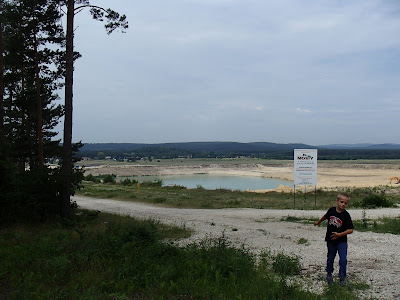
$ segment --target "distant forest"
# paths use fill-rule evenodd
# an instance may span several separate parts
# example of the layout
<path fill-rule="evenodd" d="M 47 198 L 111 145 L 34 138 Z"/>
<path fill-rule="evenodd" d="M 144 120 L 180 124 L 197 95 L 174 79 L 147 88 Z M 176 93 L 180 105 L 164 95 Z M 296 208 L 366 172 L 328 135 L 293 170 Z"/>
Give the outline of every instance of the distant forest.
<path fill-rule="evenodd" d="M 303 144 L 280 144 L 264 142 L 250 143 L 224 142 L 190 142 L 188 143 L 141 144 L 131 143 L 107 143 L 85 144 L 79 151 L 78 156 L 98 159 L 113 158 L 111 159 L 134 161 L 144 159 L 150 159 L 197 158 L 223 158 L 246 157 L 289 160 L 293 159 L 293 149 L 318 149 L 318 160 L 345 160 L 368 159 L 400 159 L 400 145 L 393 144 L 379 145 L 345 145 L 341 146 L 335 145 L 318 146 L 314 146 Z"/>

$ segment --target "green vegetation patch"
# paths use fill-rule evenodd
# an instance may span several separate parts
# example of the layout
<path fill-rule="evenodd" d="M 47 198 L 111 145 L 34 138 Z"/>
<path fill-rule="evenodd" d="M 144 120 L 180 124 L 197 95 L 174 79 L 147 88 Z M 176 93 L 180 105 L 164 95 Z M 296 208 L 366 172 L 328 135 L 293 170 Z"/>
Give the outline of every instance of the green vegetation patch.
<path fill-rule="evenodd" d="M 182 186 L 162 186 L 162 180 L 145 181 L 138 185 L 136 181 L 124 180 L 106 184 L 95 180 L 97 182 L 89 181 L 84 181 L 82 189 L 77 192 L 79 194 L 93 197 L 118 199 L 123 200 L 131 200 L 159 205 L 167 207 L 219 209 L 220 208 L 250 208 L 293 209 L 295 205 L 295 209 L 319 209 L 326 210 L 334 204 L 338 191 L 331 191 L 317 190 L 315 196 L 314 191 L 306 194 L 299 190 L 296 193 L 296 200 L 295 204 L 293 192 L 278 192 L 258 193 L 243 191 L 235 191 L 223 189 L 208 190 L 199 185 L 196 189 L 188 189 Z M 389 196 L 379 191 L 385 187 L 379 187 L 377 188 L 349 188 L 345 191 L 351 195 L 350 207 L 361 207 L 363 202 L 371 203 L 370 200 L 363 200 L 373 194 L 382 197 L 391 203 L 400 203 L 400 193 L 394 193 Z M 377 201 L 375 206 L 382 206 Z"/>
<path fill-rule="evenodd" d="M 280 221 L 290 222 L 299 223 L 309 224 L 313 224 L 315 220 L 313 219 L 304 218 L 300 218 L 295 216 L 286 216 L 288 217 L 281 218 Z"/>
<path fill-rule="evenodd" d="M 399 235 L 400 233 L 400 217 L 395 217 L 397 218 L 382 218 L 375 220 L 369 220 L 366 218 L 361 219 L 363 220 L 358 220 L 353 222 L 356 230 L 363 231 L 370 231 L 380 233 L 389 233 Z"/>
<path fill-rule="evenodd" d="M 280 253 L 264 255 L 258 261 L 254 255 L 244 248 L 235 248 L 224 238 L 206 240 L 180 248 L 171 245 L 168 240 L 185 237 L 191 233 L 183 228 L 166 226 L 154 221 L 138 221 L 132 218 L 112 215 L 95 211 L 78 211 L 71 219 L 43 225 L 10 225 L 0 230 L 0 254 L 2 258 L 0 268 L 1 297 L 5 299 L 321 299 L 321 296 L 306 292 L 285 278 L 301 273 L 300 258 Z"/>
<path fill-rule="evenodd" d="M 365 210 L 364 211 L 362 220 L 353 220 L 354 229 L 360 231 L 370 231 L 379 233 L 383 233 L 400 234 L 400 217 L 390 218 L 386 217 L 375 220 L 371 220 L 367 218 Z M 281 221 L 310 224 L 313 224 L 315 220 L 311 219 L 300 218 L 292 216 L 288 216 L 281 219 Z M 301 238 L 298 240 L 298 244 L 307 244 L 308 240 Z M 327 226 L 322 222 L 320 226 Z"/>

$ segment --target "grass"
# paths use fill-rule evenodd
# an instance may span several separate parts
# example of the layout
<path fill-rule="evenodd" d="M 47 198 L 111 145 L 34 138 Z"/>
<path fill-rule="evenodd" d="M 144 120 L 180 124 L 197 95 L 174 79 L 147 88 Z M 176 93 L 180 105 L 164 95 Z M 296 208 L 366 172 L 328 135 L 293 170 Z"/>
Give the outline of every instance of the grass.
<path fill-rule="evenodd" d="M 378 233 L 389 233 L 399 235 L 400 233 L 400 217 L 388 218 L 389 217 L 382 218 L 375 220 L 370 220 L 365 217 L 361 220 L 353 220 L 354 229 L 358 231 L 370 231 Z M 300 223 L 310 224 L 314 224 L 315 219 L 300 218 L 292 216 L 288 216 L 280 220 L 282 221 Z M 302 242 L 299 241 L 303 239 L 301 237 L 297 244 L 304 244 L 308 241 Z M 320 227 L 321 226 L 326 226 L 326 223 L 321 223 Z"/>
<path fill-rule="evenodd" d="M 83 182 L 84 188 L 77 192 L 77 194 L 93 197 L 117 199 L 131 201 L 135 201 L 160 205 L 166 207 L 191 208 L 206 208 L 210 209 L 229 208 L 253 208 L 292 209 L 294 206 L 294 200 L 293 193 L 278 192 L 258 193 L 243 191 L 235 191 L 223 189 L 207 190 L 201 187 L 193 189 L 187 189 L 181 186 L 170 186 L 162 187 L 160 182 L 141 183 L 139 189 L 136 184 L 126 185 L 119 183 L 112 184 L 96 183 L 89 181 Z M 296 196 L 296 209 L 327 209 L 331 207 L 337 195 L 337 191 L 329 191 L 317 190 L 316 199 L 316 206 L 314 192 L 310 192 L 305 195 L 302 191 L 297 191 Z M 362 189 L 354 188 L 344 191 L 351 194 L 352 200 L 350 204 L 355 203 L 359 203 L 364 198 L 377 190 L 366 188 Z M 400 195 L 397 193 L 389 197 L 393 203 L 400 203 Z"/>
<path fill-rule="evenodd" d="M 321 299 L 321 296 L 305 291 L 295 284 L 290 284 L 286 276 L 299 276 L 301 268 L 300 258 L 281 253 L 273 254 L 267 252 L 259 260 L 245 248 L 235 248 L 224 237 L 214 240 L 204 240 L 198 244 L 193 244 L 179 248 L 172 245 L 167 241 L 188 236 L 190 232 L 181 228 L 166 226 L 152 220 L 138 221 L 132 218 L 90 211 L 80 211 L 70 220 L 39 225 L 31 224 L 10 225 L 0 230 L 0 299 L 7 299 Z M 339 296 L 347 291 L 342 290 L 337 293 Z"/>
<path fill-rule="evenodd" d="M 309 243 L 308 239 L 304 238 L 300 238 L 297 243 L 300 244 L 310 245 L 309 244 Z"/>
<path fill-rule="evenodd" d="M 386 218 L 382 218 L 375 220 L 367 220 L 369 219 L 358 220 L 353 222 L 356 230 L 363 231 L 370 231 L 380 233 L 389 233 L 399 235 L 400 233 L 400 217 L 393 218 L 389 218 L 385 217 Z"/>
<path fill-rule="evenodd" d="M 281 218 L 280 221 L 290 222 L 301 223 L 308 224 L 312 224 L 316 221 L 313 219 L 300 218 L 295 216 L 286 216 L 288 217 Z"/>

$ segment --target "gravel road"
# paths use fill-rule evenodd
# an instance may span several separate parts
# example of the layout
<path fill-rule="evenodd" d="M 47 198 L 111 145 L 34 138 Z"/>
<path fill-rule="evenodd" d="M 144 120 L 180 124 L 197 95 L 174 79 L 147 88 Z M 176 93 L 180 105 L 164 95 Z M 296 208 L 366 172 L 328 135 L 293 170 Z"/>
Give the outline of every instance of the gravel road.
<path fill-rule="evenodd" d="M 256 253 L 264 249 L 283 252 L 300 256 L 303 268 L 302 272 L 305 276 L 300 281 L 311 290 L 315 292 L 321 292 L 324 286 L 324 267 L 326 259 L 326 246 L 324 242 L 325 226 L 316 227 L 312 225 L 279 221 L 283 217 L 292 216 L 319 219 L 326 211 L 316 210 L 282 210 L 260 209 L 189 209 L 167 208 L 132 202 L 74 196 L 73 200 L 82 208 L 133 216 L 140 219 L 155 219 L 167 224 L 185 226 L 194 230 L 193 235 L 180 243 L 196 242 L 206 238 L 222 237 L 222 233 L 236 245 L 244 245 Z M 400 236 L 397 235 L 355 231 L 348 239 L 349 243 L 348 258 L 348 272 L 349 282 L 361 281 L 371 286 L 368 290 L 360 292 L 364 298 L 391 299 L 400 299 Z M 391 217 L 400 216 L 400 208 L 367 210 L 366 215 L 368 219 L 376 219 L 384 216 Z M 349 212 L 354 220 L 362 218 L 362 210 L 349 208 Z M 302 244 L 298 243 L 300 238 L 306 239 L 308 243 Z M 335 274 L 338 270 L 338 258 L 335 263 Z"/>

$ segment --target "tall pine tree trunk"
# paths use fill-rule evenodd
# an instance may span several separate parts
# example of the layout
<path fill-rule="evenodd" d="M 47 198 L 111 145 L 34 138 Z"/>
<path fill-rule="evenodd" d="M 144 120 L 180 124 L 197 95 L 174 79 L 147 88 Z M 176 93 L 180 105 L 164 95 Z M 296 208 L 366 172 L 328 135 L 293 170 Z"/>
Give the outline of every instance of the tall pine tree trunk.
<path fill-rule="evenodd" d="M 3 32 L 2 17 L 3 9 L 2 5 L 2 1 L 0 0 L 0 149 L 2 145 L 3 147 L 4 141 L 4 134 L 5 136 L 4 129 L 4 84 L 3 80 L 4 74 L 3 51 Z"/>
<path fill-rule="evenodd" d="M 73 103 L 73 44 L 74 4 L 74 0 L 68 0 L 67 5 L 67 22 L 66 45 L 66 65 L 65 88 L 65 107 L 64 128 L 63 151 L 62 164 L 63 186 L 62 194 L 61 217 L 66 218 L 70 216 L 70 193 L 72 169 L 72 125 Z"/>
<path fill-rule="evenodd" d="M 43 169 L 44 162 L 43 147 L 42 123 L 42 108 L 40 90 L 39 66 L 38 51 L 37 34 L 36 32 L 34 37 L 35 55 L 35 66 L 36 84 L 36 88 L 37 110 L 37 119 L 38 117 L 37 124 L 38 146 L 38 161 L 39 169 Z"/>

